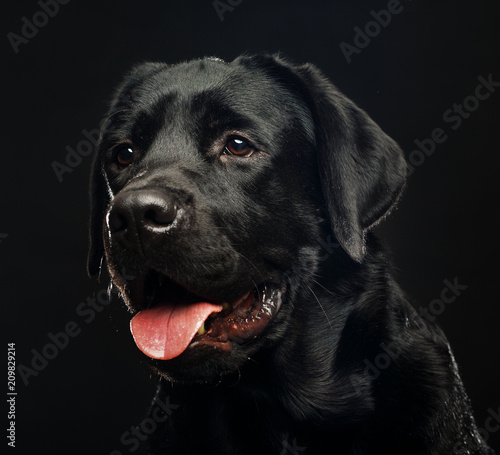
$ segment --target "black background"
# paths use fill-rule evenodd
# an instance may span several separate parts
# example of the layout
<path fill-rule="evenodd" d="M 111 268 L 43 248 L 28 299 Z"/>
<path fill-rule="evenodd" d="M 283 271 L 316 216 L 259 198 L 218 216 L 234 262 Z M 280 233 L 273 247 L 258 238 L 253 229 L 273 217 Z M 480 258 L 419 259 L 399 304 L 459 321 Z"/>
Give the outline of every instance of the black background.
<path fill-rule="evenodd" d="M 85 271 L 88 207 L 87 186 L 91 157 L 87 156 L 59 183 L 51 163 L 64 163 L 68 146 L 75 148 L 85 137 L 82 131 L 97 128 L 114 87 L 128 67 L 142 60 L 176 62 L 212 54 L 230 61 L 242 52 L 279 51 L 297 63 L 309 61 L 320 67 L 336 85 L 366 111 L 409 153 L 416 148 L 414 140 L 428 138 L 434 128 L 442 128 L 448 136 L 412 175 L 398 209 L 378 230 L 392 248 L 402 287 L 424 307 L 440 295 L 445 278 L 469 287 L 437 317 L 452 345 L 480 427 L 484 425 L 489 409 L 496 411 L 500 408 L 499 278 L 498 173 L 500 88 L 495 91 L 455 130 L 442 118 L 445 111 L 474 93 L 480 75 L 500 81 L 497 1 L 401 1 L 403 10 L 348 63 L 339 46 L 342 41 L 352 44 L 356 26 L 363 28 L 371 20 L 370 11 L 386 8 L 388 1 L 282 1 L 244 0 L 220 19 L 211 1 L 171 1 L 151 0 L 139 2 L 71 0 L 15 54 L 7 33 L 21 34 L 23 15 L 30 19 L 42 8 L 34 1 L 9 2 L 3 5 L 1 33 L 2 70 L 0 200 L 1 301 L 7 342 L 16 342 L 17 363 L 30 367 L 34 350 L 42 351 L 50 341 L 47 334 L 59 334 L 70 320 L 81 330 L 26 386 L 17 373 L 17 453 L 29 454 L 131 453 L 131 445 L 120 444 L 122 434 L 141 422 L 157 381 L 147 368 L 128 331 L 128 316 L 116 299 L 89 322 L 77 314 L 77 306 L 108 284 L 88 279 Z M 489 433 L 490 442 L 499 447 L 499 431 Z"/>

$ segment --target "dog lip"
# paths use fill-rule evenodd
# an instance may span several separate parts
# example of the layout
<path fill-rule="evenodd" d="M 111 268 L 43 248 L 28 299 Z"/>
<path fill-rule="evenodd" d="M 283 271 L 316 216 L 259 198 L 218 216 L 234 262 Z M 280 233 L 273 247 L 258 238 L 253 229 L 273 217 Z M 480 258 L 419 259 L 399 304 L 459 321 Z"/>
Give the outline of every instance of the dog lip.
<path fill-rule="evenodd" d="M 211 314 L 206 322 L 208 326 L 204 334 L 196 334 L 191 343 L 190 348 L 204 344 L 220 348 L 225 351 L 231 350 L 232 342 L 240 344 L 252 341 L 260 336 L 280 309 L 285 285 L 279 286 L 271 285 L 271 283 L 264 283 L 248 292 L 242 297 L 234 302 L 230 303 L 230 307 L 219 312 Z"/>

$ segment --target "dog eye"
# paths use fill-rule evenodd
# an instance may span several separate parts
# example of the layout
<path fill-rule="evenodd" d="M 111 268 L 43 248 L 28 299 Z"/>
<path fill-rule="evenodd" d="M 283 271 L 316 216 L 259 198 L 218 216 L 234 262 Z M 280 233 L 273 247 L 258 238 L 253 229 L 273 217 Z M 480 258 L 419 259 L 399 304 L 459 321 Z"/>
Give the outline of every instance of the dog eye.
<path fill-rule="evenodd" d="M 122 146 L 118 148 L 115 152 L 115 158 L 117 162 L 120 166 L 126 166 L 130 165 L 133 161 L 135 157 L 135 153 L 134 151 L 130 146 L 126 145 L 127 146 Z"/>
<path fill-rule="evenodd" d="M 256 151 L 245 139 L 239 138 L 232 138 L 226 143 L 225 150 L 229 154 L 242 157 L 249 157 Z"/>

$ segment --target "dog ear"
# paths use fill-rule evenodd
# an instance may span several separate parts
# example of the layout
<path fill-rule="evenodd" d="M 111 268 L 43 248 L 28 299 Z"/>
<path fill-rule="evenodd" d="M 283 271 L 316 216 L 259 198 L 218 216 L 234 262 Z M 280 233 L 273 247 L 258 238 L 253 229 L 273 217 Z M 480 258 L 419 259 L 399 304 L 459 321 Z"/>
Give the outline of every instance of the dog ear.
<path fill-rule="evenodd" d="M 106 209 L 110 201 L 110 197 L 98 154 L 96 153 L 93 164 L 90 181 L 90 211 L 89 234 L 89 249 L 87 261 L 87 271 L 90 277 L 99 273 L 104 259 L 103 230 L 103 222 Z"/>
<path fill-rule="evenodd" d="M 405 185 L 406 171 L 406 162 L 399 146 L 361 109 L 336 89 L 314 66 L 309 64 L 294 68 L 295 72 L 305 84 L 310 95 L 317 129 L 316 135 L 321 183 L 333 231 L 338 241 L 348 254 L 358 262 L 362 261 L 366 253 L 365 240 L 365 233 L 387 215 L 398 199 Z"/>

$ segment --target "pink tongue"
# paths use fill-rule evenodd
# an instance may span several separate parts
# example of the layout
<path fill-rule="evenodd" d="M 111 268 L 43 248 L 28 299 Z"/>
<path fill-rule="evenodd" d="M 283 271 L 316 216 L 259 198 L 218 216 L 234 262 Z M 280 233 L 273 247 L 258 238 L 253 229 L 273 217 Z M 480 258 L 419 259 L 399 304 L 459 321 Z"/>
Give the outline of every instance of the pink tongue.
<path fill-rule="evenodd" d="M 132 318 L 130 326 L 133 337 L 139 349 L 148 356 L 155 359 L 168 360 L 178 356 L 186 349 L 200 327 L 210 314 L 222 310 L 222 306 L 205 302 L 195 303 L 175 303 L 161 304 L 149 309 L 141 311 Z"/>

